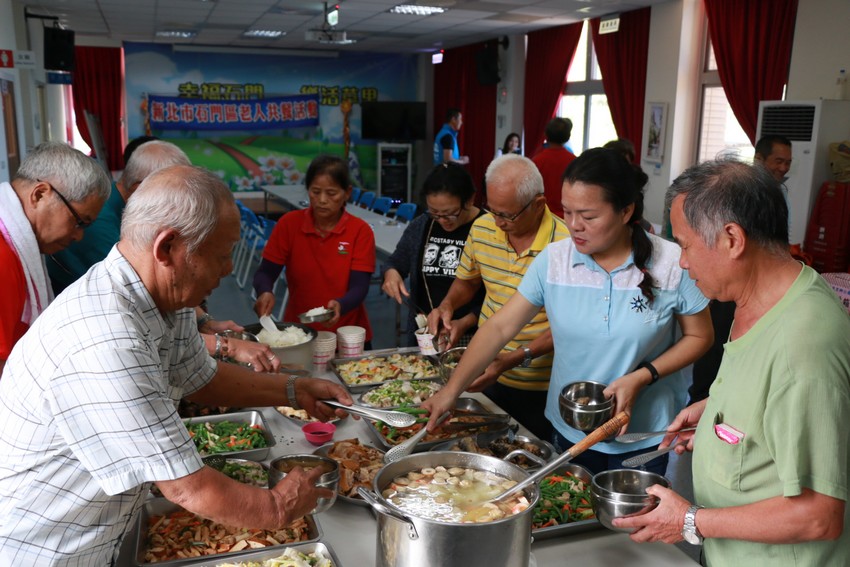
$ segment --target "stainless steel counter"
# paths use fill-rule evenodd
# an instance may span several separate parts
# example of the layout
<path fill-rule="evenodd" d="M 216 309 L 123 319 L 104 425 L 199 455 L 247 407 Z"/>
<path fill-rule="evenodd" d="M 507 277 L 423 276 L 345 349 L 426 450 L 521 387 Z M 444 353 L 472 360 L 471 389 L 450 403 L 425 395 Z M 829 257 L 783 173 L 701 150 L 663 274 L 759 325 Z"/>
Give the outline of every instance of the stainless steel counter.
<path fill-rule="evenodd" d="M 584 567 L 636 566 L 650 565 L 657 567 L 699 565 L 675 547 L 661 543 L 635 544 L 626 535 L 603 529 L 595 531 L 532 543 L 533 565 L 540 567 L 560 567 L 567 563 Z M 330 510 L 316 517 L 324 535 L 322 541 L 332 548 L 344 567 L 368 567 L 375 564 L 377 531 L 376 522 L 370 508 L 354 505 L 338 500 Z M 269 460 L 285 454 L 312 453 L 315 449 L 304 437 L 299 425 L 281 415 L 273 408 L 263 408 L 263 414 L 277 442 L 269 456 Z M 334 441 L 356 437 L 364 441 L 369 441 L 365 422 L 350 417 L 338 422 Z M 136 534 L 130 534 L 127 539 L 132 540 L 133 546 L 126 541 L 116 567 L 130 567 L 133 563 L 132 551 Z M 503 412 L 482 394 L 465 394 L 475 398 L 492 411 Z M 325 374 L 324 378 L 336 380 L 331 374 Z M 527 431 L 520 429 L 521 434 L 529 435 Z"/>

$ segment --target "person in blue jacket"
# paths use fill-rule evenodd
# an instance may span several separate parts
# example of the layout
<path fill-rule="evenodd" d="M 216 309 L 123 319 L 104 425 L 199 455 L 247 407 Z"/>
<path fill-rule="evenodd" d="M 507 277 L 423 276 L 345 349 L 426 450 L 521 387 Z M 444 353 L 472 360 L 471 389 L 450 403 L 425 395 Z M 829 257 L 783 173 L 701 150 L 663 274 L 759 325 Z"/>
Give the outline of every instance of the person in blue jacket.
<path fill-rule="evenodd" d="M 461 156 L 457 140 L 457 137 L 462 125 L 462 114 L 460 110 L 456 108 L 450 108 L 446 114 L 446 122 L 441 128 L 436 135 L 433 149 L 434 165 L 452 162 L 463 164 L 467 164 L 469 160 L 468 156 Z"/>

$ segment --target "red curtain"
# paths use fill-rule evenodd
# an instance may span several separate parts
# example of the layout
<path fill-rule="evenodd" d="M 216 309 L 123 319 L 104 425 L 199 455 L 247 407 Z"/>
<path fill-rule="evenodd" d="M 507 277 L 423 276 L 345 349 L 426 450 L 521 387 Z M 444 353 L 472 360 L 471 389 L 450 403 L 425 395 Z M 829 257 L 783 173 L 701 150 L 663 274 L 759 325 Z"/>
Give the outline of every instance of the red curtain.
<path fill-rule="evenodd" d="M 496 146 L 495 136 L 496 128 L 496 85 L 481 85 L 477 78 L 475 54 L 485 48 L 486 42 L 445 50 L 443 63 L 434 66 L 434 130 L 435 134 L 445 122 L 445 115 L 448 109 L 457 108 L 461 110 L 463 122 L 458 138 L 461 155 L 469 156 L 470 161 L 467 167 L 480 192 L 486 169 L 494 155 Z"/>
<path fill-rule="evenodd" d="M 642 139 L 645 99 L 648 49 L 651 8 L 644 8 L 621 14 L 618 32 L 602 35 L 598 34 L 600 18 L 591 19 L 593 42 L 602 76 L 603 84 L 612 118 L 619 137 L 632 141 L 636 149 L 636 162 L 639 163 Z"/>
<path fill-rule="evenodd" d="M 798 0 L 704 0 L 710 37 L 714 50 L 719 76 L 730 105 L 743 130 L 754 144 L 756 134 L 759 102 L 763 100 L 780 100 L 788 75 Z"/>
<path fill-rule="evenodd" d="M 83 138 L 89 146 L 95 147 L 85 119 L 86 110 L 99 118 L 110 171 L 121 170 L 125 166 L 122 162 L 124 135 L 123 129 L 124 119 L 123 93 L 124 71 L 123 50 L 119 48 L 91 47 L 77 46 L 75 50 L 75 67 L 72 90 L 77 126 Z"/>
<path fill-rule="evenodd" d="M 581 34 L 583 22 L 540 30 L 528 34 L 526 60 L 524 120 L 524 131 L 526 155 L 533 156 L 541 149 L 544 141 L 546 124 L 556 113 L 559 101 L 567 82 L 567 73 L 575 53 Z"/>

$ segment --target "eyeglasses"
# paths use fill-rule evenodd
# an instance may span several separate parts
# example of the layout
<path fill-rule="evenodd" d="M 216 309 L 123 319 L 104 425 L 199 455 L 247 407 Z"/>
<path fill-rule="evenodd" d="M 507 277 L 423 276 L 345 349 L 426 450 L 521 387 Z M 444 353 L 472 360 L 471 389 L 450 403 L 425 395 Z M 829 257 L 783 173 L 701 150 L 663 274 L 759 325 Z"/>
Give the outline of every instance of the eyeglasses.
<path fill-rule="evenodd" d="M 485 207 L 481 207 L 486 211 L 495 217 L 503 220 L 507 222 L 515 222 L 536 199 L 536 195 L 524 206 L 523 206 L 521 210 L 515 214 L 511 215 L 504 213 L 495 212 Z"/>
<path fill-rule="evenodd" d="M 458 219 L 461 215 L 464 209 L 462 208 L 455 213 L 447 214 L 438 214 L 434 213 L 429 210 L 428 215 L 434 220 L 439 220 L 454 221 Z"/>
<path fill-rule="evenodd" d="M 76 221 L 75 228 L 80 228 L 84 229 L 92 224 L 93 221 L 87 221 L 83 219 L 66 198 L 66 197 L 48 182 L 40 180 L 37 180 L 38 182 L 45 183 L 61 200 L 70 212 Z"/>

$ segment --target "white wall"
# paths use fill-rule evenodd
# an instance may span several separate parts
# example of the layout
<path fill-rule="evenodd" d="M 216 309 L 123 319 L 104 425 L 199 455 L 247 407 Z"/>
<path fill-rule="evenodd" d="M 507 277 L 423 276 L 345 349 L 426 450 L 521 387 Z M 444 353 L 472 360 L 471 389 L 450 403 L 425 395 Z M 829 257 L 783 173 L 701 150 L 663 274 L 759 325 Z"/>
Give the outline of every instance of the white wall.
<path fill-rule="evenodd" d="M 833 98 L 833 86 L 840 69 L 844 68 L 850 74 L 850 0 L 799 0 L 786 99 L 795 101 L 823 98 Z"/>

